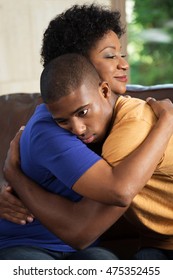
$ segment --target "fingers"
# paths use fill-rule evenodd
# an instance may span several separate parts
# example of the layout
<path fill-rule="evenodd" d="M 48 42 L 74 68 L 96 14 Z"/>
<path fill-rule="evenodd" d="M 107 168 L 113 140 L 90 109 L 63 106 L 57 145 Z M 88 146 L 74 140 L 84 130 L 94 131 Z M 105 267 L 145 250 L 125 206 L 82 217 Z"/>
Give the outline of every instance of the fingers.
<path fill-rule="evenodd" d="M 148 97 L 146 100 L 147 103 L 153 103 L 151 102 L 156 101 L 156 99 L 152 97 Z"/>
<path fill-rule="evenodd" d="M 8 185 L 4 187 L 3 192 L 6 191 L 12 193 L 13 191 L 12 187 Z"/>
<path fill-rule="evenodd" d="M 1 216 L 0 214 L 1 218 L 2 218 L 14 223 L 22 225 L 26 225 L 24 224 L 29 223 L 33 222 L 34 219 L 31 217 L 24 215 L 21 214 L 16 212 L 9 212 L 11 211 L 7 212 L 7 210 L 5 214 L 5 211 Z"/>
<path fill-rule="evenodd" d="M 0 198 L 0 218 L 5 219 L 11 222 L 18 224 L 24 225 L 27 223 L 32 223 L 34 220 L 34 216 L 31 214 L 30 214 L 28 210 L 22 206 L 22 207 L 12 204 L 8 201 L 4 201 L 2 202 Z"/>
<path fill-rule="evenodd" d="M 158 119 L 159 118 L 162 116 L 166 116 L 172 119 L 173 113 L 173 104 L 170 99 L 164 98 L 166 99 L 160 100 L 156 100 L 156 99 L 152 97 L 148 97 L 146 100 L 147 102 L 151 107 Z"/>
<path fill-rule="evenodd" d="M 156 100 L 155 98 L 151 97 L 147 97 L 146 102 L 148 103 L 159 102 L 163 102 L 165 101 L 171 103 L 173 102 L 171 100 L 167 98 L 160 100 Z"/>
<path fill-rule="evenodd" d="M 19 130 L 19 131 L 23 131 L 25 128 L 25 126 L 21 126 Z"/>
<path fill-rule="evenodd" d="M 19 224 L 26 224 L 28 221 L 29 223 L 33 222 L 34 218 L 32 215 L 28 214 L 28 210 L 23 208 L 18 207 L 13 205 L 12 207 L 8 202 L 6 203 L 1 203 L 0 208 L 0 218 L 5 219 L 11 222 L 13 222 Z"/>
<path fill-rule="evenodd" d="M 4 174 L 4 176 L 6 179 L 6 180 L 10 182 L 10 175 L 12 179 L 15 171 L 15 168 L 20 168 L 20 159 L 19 144 L 20 138 L 24 128 L 24 126 L 22 126 L 19 131 L 18 131 L 13 139 L 10 143 L 10 145 L 9 149 L 7 153 L 7 157 L 6 157 L 3 170 Z"/>
<path fill-rule="evenodd" d="M 131 98 L 131 96 L 129 95 L 124 95 L 125 98 Z"/>
<path fill-rule="evenodd" d="M 170 99 L 167 98 L 165 99 L 164 100 L 172 104 L 172 101 Z"/>
<path fill-rule="evenodd" d="M 20 138 L 23 131 L 25 127 L 26 126 L 21 126 L 19 130 L 16 134 L 12 141 L 11 140 L 10 146 L 12 146 L 14 142 L 20 143 L 19 142 Z"/>
<path fill-rule="evenodd" d="M 29 212 L 24 205 L 20 199 L 19 199 L 12 193 L 10 192 L 12 191 L 6 190 L 4 189 L 0 195 L 0 207 L 8 208 L 6 207 L 8 207 L 12 209 L 12 211 L 14 211 L 22 213 L 26 215 L 27 215 L 31 214 Z"/>

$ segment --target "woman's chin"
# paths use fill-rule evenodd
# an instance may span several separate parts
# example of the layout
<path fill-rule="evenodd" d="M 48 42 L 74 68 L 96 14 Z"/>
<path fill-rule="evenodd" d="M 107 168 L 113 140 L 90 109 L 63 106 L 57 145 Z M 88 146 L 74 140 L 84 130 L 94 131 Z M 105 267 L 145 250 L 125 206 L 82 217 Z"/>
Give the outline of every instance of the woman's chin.
<path fill-rule="evenodd" d="M 119 87 L 118 90 L 114 91 L 118 94 L 121 94 L 122 95 L 126 93 L 126 86 L 121 86 L 123 87 Z"/>

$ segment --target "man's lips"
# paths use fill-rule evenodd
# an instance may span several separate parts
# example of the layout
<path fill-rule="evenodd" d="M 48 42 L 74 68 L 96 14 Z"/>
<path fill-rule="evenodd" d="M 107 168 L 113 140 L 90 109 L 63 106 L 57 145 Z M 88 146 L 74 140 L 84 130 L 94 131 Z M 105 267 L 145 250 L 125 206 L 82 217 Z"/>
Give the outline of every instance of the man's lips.
<path fill-rule="evenodd" d="M 94 141 L 95 139 L 94 135 L 93 135 L 89 136 L 89 137 L 84 139 L 80 138 L 81 141 L 87 144 L 88 144 Z"/>

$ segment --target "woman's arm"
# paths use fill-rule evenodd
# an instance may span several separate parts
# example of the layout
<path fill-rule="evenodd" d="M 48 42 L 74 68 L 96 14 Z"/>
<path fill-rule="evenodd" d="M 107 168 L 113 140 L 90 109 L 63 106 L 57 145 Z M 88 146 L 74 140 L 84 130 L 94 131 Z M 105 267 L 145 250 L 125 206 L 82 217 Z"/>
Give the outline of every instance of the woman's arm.
<path fill-rule="evenodd" d="M 21 173 L 19 166 L 18 144 L 20 133 L 18 133 L 12 142 L 4 168 L 6 178 L 11 183 L 18 194 L 25 204 L 42 223 L 67 243 L 77 248 L 82 248 L 89 245 L 109 227 L 125 212 L 126 208 L 105 205 L 92 201 L 88 199 L 84 199 L 78 203 L 74 203 L 56 195 L 47 192 L 40 187 Z M 139 182 L 139 189 L 142 187 L 152 174 L 157 164 L 165 149 L 173 130 L 173 108 L 172 104 L 166 101 L 156 102 L 150 100 L 149 102 L 159 118 L 159 120 L 147 138 L 137 150 L 125 160 L 125 164 L 118 167 L 119 177 L 117 174 L 117 180 L 124 180 L 123 177 L 132 171 L 135 182 L 135 178 L 141 179 L 142 183 Z M 144 167 L 141 172 L 139 169 L 140 175 L 138 173 L 139 165 L 138 163 L 140 159 L 140 164 Z"/>

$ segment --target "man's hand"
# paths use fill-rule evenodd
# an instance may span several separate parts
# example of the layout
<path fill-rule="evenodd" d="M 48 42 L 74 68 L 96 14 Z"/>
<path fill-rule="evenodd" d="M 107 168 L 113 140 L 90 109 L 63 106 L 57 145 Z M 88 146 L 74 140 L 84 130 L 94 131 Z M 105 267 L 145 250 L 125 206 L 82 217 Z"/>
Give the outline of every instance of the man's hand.
<path fill-rule="evenodd" d="M 33 217 L 25 207 L 21 201 L 14 195 L 11 187 L 7 185 L 3 185 L 1 188 L 0 197 L 0 218 L 2 218 L 14 223 L 21 224 L 26 224 L 27 222 L 31 222 L 33 221 Z"/>
<path fill-rule="evenodd" d="M 151 107 L 155 114 L 158 118 L 163 114 L 165 114 L 169 115 L 167 116 L 172 118 L 173 116 L 173 104 L 170 99 L 157 100 L 157 102 L 155 98 L 149 97 L 146 99 L 147 102 Z"/>
<path fill-rule="evenodd" d="M 1 189 L 0 196 L 0 217 L 8 220 L 9 221 L 19 224 L 26 224 L 26 222 L 32 222 L 33 220 L 33 215 L 29 212 L 19 198 L 18 198 L 14 195 L 12 187 L 7 184 L 6 185 L 4 184 Z M 13 140 L 11 141 L 9 150 L 5 161 L 4 170 L 4 175 L 7 181 L 12 185 L 13 179 L 15 175 L 15 171 L 20 169 L 20 160 L 19 147 L 19 143 L 20 137 L 24 128 L 25 127 L 21 127 L 21 128 L 17 133 Z"/>

